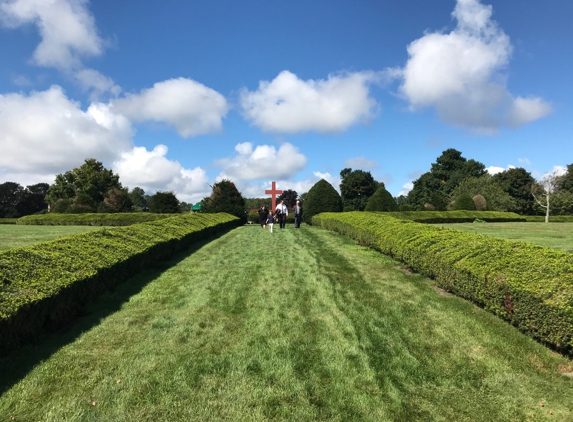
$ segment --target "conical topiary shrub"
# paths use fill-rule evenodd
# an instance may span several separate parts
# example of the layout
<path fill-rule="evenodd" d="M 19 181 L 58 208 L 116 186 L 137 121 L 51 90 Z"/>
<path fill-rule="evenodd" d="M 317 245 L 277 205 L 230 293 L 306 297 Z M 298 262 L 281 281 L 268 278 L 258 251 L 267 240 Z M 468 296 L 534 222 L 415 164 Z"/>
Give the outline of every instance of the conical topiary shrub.
<path fill-rule="evenodd" d="M 395 200 L 389 192 L 385 188 L 382 184 L 369 199 L 365 208 L 365 211 L 375 211 L 390 212 L 397 211 L 398 207 Z"/>
<path fill-rule="evenodd" d="M 342 200 L 339 194 L 330 183 L 323 179 L 322 179 L 310 189 L 306 195 L 303 207 L 303 221 L 308 224 L 310 224 L 313 216 L 323 212 L 342 212 Z"/>

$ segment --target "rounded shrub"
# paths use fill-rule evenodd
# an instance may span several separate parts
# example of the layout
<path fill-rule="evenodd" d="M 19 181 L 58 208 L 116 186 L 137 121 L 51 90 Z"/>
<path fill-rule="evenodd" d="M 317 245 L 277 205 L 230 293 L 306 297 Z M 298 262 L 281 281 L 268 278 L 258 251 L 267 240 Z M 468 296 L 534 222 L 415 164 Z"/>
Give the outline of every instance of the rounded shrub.
<path fill-rule="evenodd" d="M 384 186 L 380 186 L 375 192 L 369 199 L 365 208 L 365 211 L 376 211 L 389 212 L 398 211 L 398 207 L 395 200 L 390 193 L 386 190 Z"/>
<path fill-rule="evenodd" d="M 315 215 L 325 212 L 341 212 L 343 208 L 342 204 L 342 200 L 339 194 L 330 183 L 323 179 L 321 179 L 310 189 L 306 195 L 304 204 L 303 221 L 308 224 L 311 224 L 312 218 Z"/>
<path fill-rule="evenodd" d="M 484 196 L 479 194 L 475 195 L 472 199 L 473 200 L 477 211 L 485 211 L 487 208 L 487 202 Z"/>
<path fill-rule="evenodd" d="M 455 210 L 471 210 L 475 211 L 476 210 L 476 206 L 473 199 L 472 198 L 469 194 L 465 193 L 463 193 L 455 200 L 453 208 Z"/>

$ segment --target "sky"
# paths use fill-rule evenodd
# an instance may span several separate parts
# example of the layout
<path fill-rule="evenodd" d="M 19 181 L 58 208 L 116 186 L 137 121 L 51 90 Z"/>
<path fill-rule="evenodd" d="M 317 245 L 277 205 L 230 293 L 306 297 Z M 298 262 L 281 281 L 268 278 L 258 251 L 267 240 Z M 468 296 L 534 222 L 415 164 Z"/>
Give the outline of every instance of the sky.
<path fill-rule="evenodd" d="M 142 187 L 149 195 L 156 191 L 173 191 L 181 201 L 195 203 L 210 194 L 212 184 L 230 178 L 245 197 L 264 197 L 273 180 L 279 189 L 294 189 L 301 195 L 323 177 L 338 190 L 340 170 L 347 168 L 367 170 L 395 196 L 406 194 L 416 179 L 448 148 L 460 150 L 465 158 L 480 161 L 493 173 L 521 166 L 538 178 L 573 162 L 573 0 L 383 0 L 219 0 L 215 1 L 145 0 L 0 0 L 0 183 L 11 181 L 26 185 L 43 182 L 52 184 L 56 175 L 80 166 L 88 158 L 95 158 L 118 174 L 124 187 Z"/>

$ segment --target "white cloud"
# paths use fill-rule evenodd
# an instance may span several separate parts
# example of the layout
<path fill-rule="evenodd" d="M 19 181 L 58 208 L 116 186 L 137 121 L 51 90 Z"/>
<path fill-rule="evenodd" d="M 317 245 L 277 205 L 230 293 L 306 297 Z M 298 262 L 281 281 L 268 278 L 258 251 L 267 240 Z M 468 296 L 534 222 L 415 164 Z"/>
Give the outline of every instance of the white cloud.
<path fill-rule="evenodd" d="M 156 83 L 152 88 L 142 90 L 139 94 L 127 94 L 125 98 L 119 99 L 112 102 L 114 110 L 124 115 L 133 121 L 149 121 L 163 122 L 175 127 L 181 136 L 186 137 L 218 132 L 222 131 L 222 118 L 226 116 L 229 108 L 226 99 L 216 91 L 190 79 L 182 78 L 176 78 Z"/>
<path fill-rule="evenodd" d="M 302 80 L 289 71 L 282 71 L 272 82 L 260 81 L 258 90 L 253 93 L 244 88 L 239 98 L 244 117 L 253 124 L 264 131 L 283 133 L 293 133 L 306 131 L 329 132 L 341 132 L 358 123 L 368 121 L 379 111 L 376 101 L 369 96 L 369 85 L 379 79 L 381 75 L 371 72 L 360 72 L 329 76 L 327 80 Z"/>
<path fill-rule="evenodd" d="M 498 173 L 500 173 L 507 170 L 515 168 L 516 167 L 512 165 L 508 165 L 506 168 L 495 166 L 490 166 L 486 168 L 486 170 L 490 175 L 494 175 Z"/>
<path fill-rule="evenodd" d="M 85 90 L 93 90 L 92 95 L 94 99 L 102 93 L 109 92 L 116 96 L 120 94 L 121 88 L 117 85 L 116 85 L 112 79 L 104 75 L 93 69 L 83 69 L 78 71 L 74 74 L 74 78 L 78 81 L 81 87 Z"/>
<path fill-rule="evenodd" d="M 112 113 L 107 105 L 100 103 L 93 103 L 84 112 L 77 103 L 67 98 L 60 86 L 53 86 L 46 91 L 32 92 L 28 96 L 21 94 L 12 94 L 0 95 L 0 167 L 4 173 L 21 174 L 52 175 L 82 164 L 86 158 L 92 157 L 102 161 L 114 159 L 119 152 L 131 148 L 133 132 L 129 121 L 123 117 Z"/>
<path fill-rule="evenodd" d="M 512 48 L 509 37 L 491 19 L 492 7 L 483 5 L 477 0 L 458 0 L 452 15 L 457 21 L 457 27 L 449 33 L 426 33 L 423 37 L 412 42 L 407 48 L 409 59 L 403 69 L 389 69 L 388 72 L 403 79 L 399 91 L 410 102 L 410 108 L 414 110 L 421 107 L 435 107 L 442 120 L 458 126 L 469 127 L 477 131 L 490 132 L 502 126 L 519 126 L 540 118 L 551 112 L 551 106 L 540 98 L 513 98 L 505 86 L 505 76 L 501 73 L 507 66 L 512 52 Z"/>
<path fill-rule="evenodd" d="M 27 77 L 23 75 L 19 75 L 13 78 L 13 83 L 18 86 L 24 87 L 31 86 L 32 84 L 31 80 Z"/>
<path fill-rule="evenodd" d="M 208 178 L 204 170 L 199 167 L 191 169 L 186 169 L 177 161 L 169 160 L 166 156 L 168 149 L 165 145 L 158 145 L 150 152 L 144 147 L 135 147 L 129 151 L 124 152 L 113 164 L 113 171 L 119 174 L 121 182 L 132 189 L 137 186 L 143 188 L 148 194 L 157 191 L 173 191 L 179 200 L 194 203 L 209 195 L 211 191 Z"/>
<path fill-rule="evenodd" d="M 223 168 L 219 178 L 227 178 L 235 180 L 278 179 L 285 180 L 291 178 L 296 173 L 305 168 L 307 162 L 307 158 L 299 152 L 298 148 L 289 143 L 285 143 L 280 146 L 278 150 L 273 146 L 265 145 L 260 145 L 253 149 L 253 145 L 249 142 L 237 144 L 235 149 L 238 154 L 235 157 L 218 160 L 214 163 Z"/>
<path fill-rule="evenodd" d="M 523 165 L 530 166 L 532 164 L 530 160 L 527 158 L 518 158 L 518 162 Z"/>
<path fill-rule="evenodd" d="M 33 54 L 34 62 L 40 66 L 53 67 L 60 69 L 70 69 L 79 67 L 81 63 L 80 57 L 99 56 L 103 50 L 103 40 L 98 36 L 93 15 L 87 10 L 87 0 L 16 0 L 14 1 L 3 1 L 0 5 L 0 19 L 6 26 L 15 27 L 30 23 L 37 25 L 42 39 Z"/>
<path fill-rule="evenodd" d="M 413 188 L 413 183 L 411 180 L 403 185 L 401 190 L 399 191 L 398 196 L 402 195 L 407 196 L 410 190 L 411 191 Z"/>
<path fill-rule="evenodd" d="M 343 165 L 348 168 L 359 169 L 372 169 L 377 167 L 380 165 L 376 161 L 368 159 L 364 157 L 354 157 L 344 161 Z"/>

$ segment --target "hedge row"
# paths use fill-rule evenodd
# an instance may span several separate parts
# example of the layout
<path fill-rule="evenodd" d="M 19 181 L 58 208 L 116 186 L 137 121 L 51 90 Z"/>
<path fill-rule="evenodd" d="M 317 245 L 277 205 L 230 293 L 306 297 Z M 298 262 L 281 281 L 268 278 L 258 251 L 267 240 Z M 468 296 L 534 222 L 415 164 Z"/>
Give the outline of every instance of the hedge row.
<path fill-rule="evenodd" d="M 515 213 L 491 211 L 408 211 L 383 213 L 399 219 L 431 224 L 446 223 L 455 223 L 472 222 L 477 219 L 489 222 L 525 222 L 526 218 Z"/>
<path fill-rule="evenodd" d="M 0 218 L 0 224 L 16 224 L 16 223 L 18 219 L 16 218 Z"/>
<path fill-rule="evenodd" d="M 92 226 L 125 226 L 179 216 L 181 214 L 159 214 L 142 212 L 136 213 L 88 213 L 76 214 L 52 213 L 26 216 L 18 219 L 16 224 L 21 225 L 68 225 L 79 226 L 83 225 Z"/>
<path fill-rule="evenodd" d="M 573 216 L 567 215 L 560 215 L 558 216 L 550 216 L 549 218 L 549 222 L 573 222 Z M 545 216 L 525 216 L 526 221 L 529 222 L 545 222 Z"/>
<path fill-rule="evenodd" d="M 380 213 L 325 213 L 314 217 L 313 224 L 347 235 L 403 262 L 412 269 L 435 280 L 439 286 L 476 303 L 513 324 L 522 331 L 566 354 L 573 355 L 573 255 L 526 243 L 510 241 L 397 219 Z"/>
<path fill-rule="evenodd" d="M 192 243 L 210 236 L 216 232 L 230 229 L 238 225 L 240 220 L 228 214 L 186 214 L 181 216 L 132 226 L 98 230 L 26 247 L 10 249 L 0 253 L 0 353 L 13 349 L 47 329 L 58 327 L 70 320 L 89 300 L 157 262 L 172 257 L 174 253 L 188 247 Z"/>

